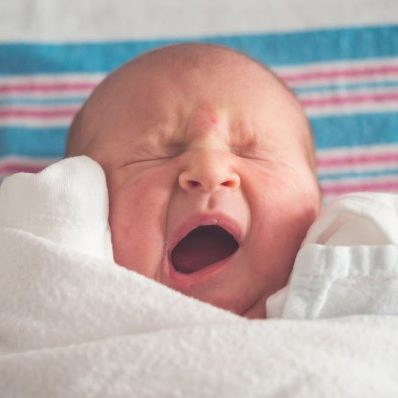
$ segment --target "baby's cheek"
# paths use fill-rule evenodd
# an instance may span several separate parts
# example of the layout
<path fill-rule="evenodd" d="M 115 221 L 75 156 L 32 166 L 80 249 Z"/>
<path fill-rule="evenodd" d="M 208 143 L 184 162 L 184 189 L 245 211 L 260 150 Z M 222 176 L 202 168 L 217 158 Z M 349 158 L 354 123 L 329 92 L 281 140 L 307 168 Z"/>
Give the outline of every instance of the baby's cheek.
<path fill-rule="evenodd" d="M 266 201 L 258 204 L 258 222 L 254 225 L 256 238 L 254 252 L 258 260 L 257 264 L 261 264 L 261 272 L 275 288 L 279 288 L 285 284 L 294 264 L 295 258 L 308 229 L 315 219 L 317 212 L 317 206 L 315 196 L 313 201 L 309 201 L 307 197 L 299 195 L 293 197 L 287 192 L 280 190 L 273 195 L 269 191 Z"/>
<path fill-rule="evenodd" d="M 110 210 L 109 221 L 111 230 L 114 258 L 117 263 L 131 270 L 133 270 L 153 279 L 157 279 L 163 255 L 163 235 L 162 220 L 164 217 L 162 213 L 161 198 L 156 193 L 144 188 L 140 189 L 140 185 L 134 185 L 129 188 L 110 193 Z"/>

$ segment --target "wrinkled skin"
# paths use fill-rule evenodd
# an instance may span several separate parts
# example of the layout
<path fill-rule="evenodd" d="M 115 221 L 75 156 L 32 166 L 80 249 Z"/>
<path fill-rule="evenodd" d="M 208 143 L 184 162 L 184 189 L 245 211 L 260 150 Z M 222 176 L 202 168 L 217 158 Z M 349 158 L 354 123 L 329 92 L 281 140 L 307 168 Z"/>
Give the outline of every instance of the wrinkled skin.
<path fill-rule="evenodd" d="M 106 173 L 110 199 L 110 222 L 115 261 L 121 265 L 188 295 L 249 318 L 265 318 L 265 299 L 286 284 L 299 248 L 307 230 L 319 211 L 320 200 L 317 182 L 313 171 L 310 134 L 305 117 L 297 100 L 271 73 L 242 55 L 218 48 L 185 45 L 167 48 L 133 61 L 111 75 L 97 88 L 72 128 L 70 155 L 87 154 L 102 165 Z M 202 275 L 175 275 L 168 257 L 178 238 L 178 232 L 187 221 L 214 216 L 232 219 L 240 231 L 240 247 L 225 265 Z"/>

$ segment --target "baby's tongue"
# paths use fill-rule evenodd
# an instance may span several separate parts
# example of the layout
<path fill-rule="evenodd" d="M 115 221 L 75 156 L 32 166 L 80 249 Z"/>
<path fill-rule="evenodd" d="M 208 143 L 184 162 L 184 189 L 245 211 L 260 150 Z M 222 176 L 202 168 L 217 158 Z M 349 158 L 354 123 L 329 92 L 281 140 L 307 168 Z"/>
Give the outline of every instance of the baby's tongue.
<path fill-rule="evenodd" d="M 233 254 L 237 250 L 238 245 L 234 238 L 222 228 L 217 226 L 200 226 L 187 235 L 184 239 L 180 241 L 171 254 L 171 260 L 176 270 L 182 273 L 191 273 L 199 270 L 209 265 L 219 261 Z"/>

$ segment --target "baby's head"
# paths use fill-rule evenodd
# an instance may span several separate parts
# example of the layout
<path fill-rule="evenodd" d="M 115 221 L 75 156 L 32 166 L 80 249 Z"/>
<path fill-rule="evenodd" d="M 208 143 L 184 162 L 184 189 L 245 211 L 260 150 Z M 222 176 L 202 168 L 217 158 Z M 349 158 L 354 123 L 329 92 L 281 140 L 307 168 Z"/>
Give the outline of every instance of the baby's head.
<path fill-rule="evenodd" d="M 301 242 L 319 210 L 320 196 L 314 169 L 314 154 L 309 126 L 298 100 L 268 69 L 244 55 L 220 46 L 186 44 L 167 47 L 146 54 L 128 63 L 105 79 L 94 92 L 77 116 L 71 128 L 67 156 L 86 154 L 101 164 L 106 172 L 110 203 L 110 223 L 115 262 L 190 296 L 247 317 L 264 317 L 266 298 L 286 284 Z"/>

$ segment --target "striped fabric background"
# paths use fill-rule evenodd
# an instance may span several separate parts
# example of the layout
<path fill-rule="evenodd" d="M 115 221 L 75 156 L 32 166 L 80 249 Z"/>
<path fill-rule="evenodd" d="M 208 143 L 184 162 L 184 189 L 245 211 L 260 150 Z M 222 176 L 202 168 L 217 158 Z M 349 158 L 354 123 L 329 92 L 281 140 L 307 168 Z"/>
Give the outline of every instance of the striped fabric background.
<path fill-rule="evenodd" d="M 299 96 L 310 119 L 317 149 L 318 173 L 325 200 L 346 192 L 367 190 L 398 192 L 398 26 L 373 26 L 278 33 L 193 38 L 191 41 L 218 43 L 243 51 L 273 68 Z M 0 180 L 9 174 L 20 171 L 36 172 L 63 156 L 67 128 L 74 114 L 104 75 L 132 57 L 159 46 L 184 41 L 179 40 L 141 40 L 59 44 L 31 43 L 0 43 Z"/>

